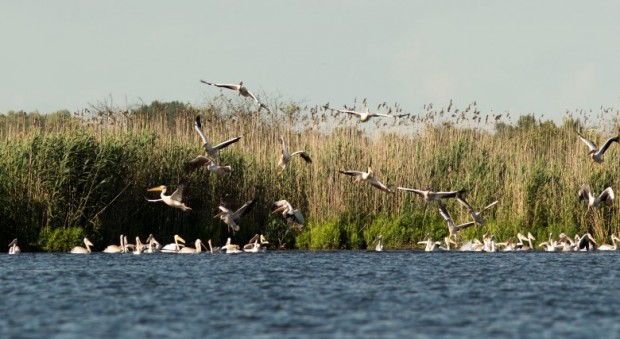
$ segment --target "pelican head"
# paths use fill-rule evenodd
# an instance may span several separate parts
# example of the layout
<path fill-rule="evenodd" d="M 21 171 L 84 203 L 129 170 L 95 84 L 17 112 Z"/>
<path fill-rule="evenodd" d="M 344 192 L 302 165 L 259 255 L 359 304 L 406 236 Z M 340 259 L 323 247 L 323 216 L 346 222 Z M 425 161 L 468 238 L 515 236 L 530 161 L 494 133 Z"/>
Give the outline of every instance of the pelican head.
<path fill-rule="evenodd" d="M 185 240 L 178 235 L 175 234 L 174 237 L 175 242 L 180 242 L 184 244 L 185 244 Z"/>
<path fill-rule="evenodd" d="M 12 241 L 11 240 L 11 244 L 10 242 L 8 246 L 9 247 L 13 246 L 17 244 L 17 238 L 16 238 Z"/>
<path fill-rule="evenodd" d="M 85 245 L 90 246 L 94 246 L 92 242 L 87 238 L 84 238 L 84 241 Z"/>

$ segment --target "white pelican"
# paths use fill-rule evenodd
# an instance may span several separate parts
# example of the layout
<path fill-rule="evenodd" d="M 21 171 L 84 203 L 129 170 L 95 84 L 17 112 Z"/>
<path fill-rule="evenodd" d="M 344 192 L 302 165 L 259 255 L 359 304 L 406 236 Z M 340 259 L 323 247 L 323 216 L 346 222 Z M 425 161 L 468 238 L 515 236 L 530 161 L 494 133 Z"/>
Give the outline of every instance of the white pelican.
<path fill-rule="evenodd" d="M 138 236 L 136 236 L 136 245 L 133 252 L 131 252 L 135 255 L 138 255 L 143 253 L 145 249 L 145 247 Z"/>
<path fill-rule="evenodd" d="M 482 217 L 482 213 L 484 212 L 498 203 L 498 200 L 495 201 L 491 203 L 478 212 L 476 212 L 474 208 L 463 198 L 459 196 L 457 196 L 457 201 L 467 209 L 474 220 L 475 223 L 479 225 L 483 225 L 484 224 L 484 220 Z"/>
<path fill-rule="evenodd" d="M 8 244 L 9 248 L 8 254 L 17 254 L 21 253 L 21 249 L 20 248 L 17 244 L 17 238 L 15 238 L 9 245 Z"/>
<path fill-rule="evenodd" d="M 518 231 L 517 235 L 517 239 L 518 241 L 516 245 L 517 245 L 517 250 L 523 251 L 532 250 L 534 249 L 534 245 L 532 244 L 532 240 L 536 240 L 533 235 L 529 232 L 528 231 L 528 236 L 526 237 Z M 527 246 L 522 242 L 527 240 L 528 244 Z"/>
<path fill-rule="evenodd" d="M 159 252 L 161 249 L 162 248 L 160 243 L 156 240 L 152 234 L 149 234 L 149 236 L 147 239 L 147 247 L 146 252 L 148 253 L 152 253 Z"/>
<path fill-rule="evenodd" d="M 200 253 L 202 252 L 202 248 L 204 247 L 206 251 L 206 247 L 199 238 L 195 242 L 195 248 L 188 247 L 184 247 L 179 250 L 178 253 L 180 254 L 184 253 L 183 254 L 187 253 L 188 254 L 195 254 Z"/>
<path fill-rule="evenodd" d="M 548 241 L 546 241 L 538 245 L 539 247 L 543 247 L 545 251 L 550 252 L 556 252 L 558 248 L 558 243 L 554 240 L 552 238 L 552 233 L 549 233 L 549 237 Z"/>
<path fill-rule="evenodd" d="M 286 169 L 287 166 L 291 159 L 294 155 L 300 155 L 301 158 L 307 163 L 311 163 L 312 161 L 309 155 L 304 151 L 296 151 L 292 153 L 288 153 L 287 150 L 285 141 L 283 137 L 284 136 L 280 136 L 281 145 L 282 145 L 281 151 L 281 155 L 279 161 L 278 166 L 282 167 L 282 169 Z"/>
<path fill-rule="evenodd" d="M 263 247 L 261 242 L 261 238 L 257 233 L 254 237 L 249 240 L 247 244 L 243 247 L 243 251 L 246 252 L 252 253 L 265 252 L 267 247 Z"/>
<path fill-rule="evenodd" d="M 444 242 L 446 247 L 445 248 L 446 251 L 450 251 L 451 249 L 451 244 L 457 246 L 457 242 L 456 242 L 449 237 L 444 237 Z"/>
<path fill-rule="evenodd" d="M 121 233 L 120 238 L 120 246 L 116 245 L 110 245 L 106 247 L 103 251 L 103 253 L 123 253 L 125 252 L 125 248 L 124 237 Z"/>
<path fill-rule="evenodd" d="M 454 237 L 455 241 L 458 241 L 458 232 L 461 230 L 475 225 L 475 221 L 472 221 L 458 225 L 455 224 L 452 218 L 441 201 L 439 200 L 436 202 L 438 203 L 439 211 L 441 215 L 447 223 L 449 232 L 449 238 Z"/>
<path fill-rule="evenodd" d="M 231 254 L 242 253 L 242 252 L 239 247 L 239 245 L 233 244 L 231 243 L 231 239 L 229 236 L 226 243 L 221 249 L 223 251 L 227 254 Z"/>
<path fill-rule="evenodd" d="M 436 192 L 429 190 L 424 190 L 409 188 L 401 187 L 397 187 L 397 189 L 410 192 L 415 193 L 423 197 L 426 202 L 430 202 L 438 200 L 444 198 L 451 198 L 463 193 L 468 190 L 464 189 L 457 191 L 440 192 Z"/>
<path fill-rule="evenodd" d="M 208 240 L 209 249 L 210 253 L 217 253 L 221 252 L 221 248 L 219 247 L 214 247 L 213 248 L 211 239 Z"/>
<path fill-rule="evenodd" d="M 496 242 L 495 245 L 498 249 L 502 247 L 502 251 L 505 252 L 513 251 L 517 250 L 517 244 L 515 243 L 510 239 L 508 241 L 504 242 Z"/>
<path fill-rule="evenodd" d="M 578 135 L 583 142 L 588 146 L 589 150 L 589 154 L 594 162 L 598 163 L 602 163 L 604 161 L 603 156 L 605 152 L 611 144 L 613 142 L 620 142 L 620 136 L 612 137 L 607 140 L 600 149 L 591 141 L 578 132 L 577 133 Z"/>
<path fill-rule="evenodd" d="M 375 248 L 375 251 L 382 252 L 384 248 L 383 249 L 382 238 L 383 238 L 381 234 L 379 234 L 377 240 L 377 244 Z"/>
<path fill-rule="evenodd" d="M 590 188 L 587 184 L 583 184 L 578 193 L 579 201 L 584 200 L 588 200 L 588 208 L 598 206 L 603 203 L 610 205 L 612 204 L 615 197 L 612 187 L 607 187 L 597 198 L 591 193 Z"/>
<path fill-rule="evenodd" d="M 254 100 L 258 104 L 260 108 L 265 108 L 269 113 L 270 111 L 267 106 L 260 102 L 256 96 L 244 87 L 242 81 L 238 84 L 220 84 L 207 82 L 203 80 L 200 80 L 202 83 L 213 86 L 230 89 L 235 91 L 241 96 L 248 97 Z"/>
<path fill-rule="evenodd" d="M 422 241 L 419 241 L 418 244 L 424 244 L 425 246 L 425 251 L 428 252 L 438 251 L 445 250 L 444 248 L 440 246 L 442 244 L 438 241 L 433 241 L 429 234 L 426 239 Z"/>
<path fill-rule="evenodd" d="M 194 124 L 194 128 L 202 140 L 205 151 L 208 156 L 213 159 L 217 159 L 220 150 L 240 140 L 241 138 L 240 136 L 227 140 L 212 147 L 208 142 L 206 137 L 203 133 L 199 114 L 197 115 Z"/>
<path fill-rule="evenodd" d="M 293 209 L 292 205 L 286 200 L 280 200 L 273 203 L 271 207 L 272 213 L 277 213 L 281 212 L 281 214 L 284 218 L 292 223 L 294 227 L 300 229 L 305 225 L 305 220 L 302 213 L 297 209 Z"/>
<path fill-rule="evenodd" d="M 170 195 L 165 195 L 167 188 L 165 185 L 162 185 L 147 189 L 147 191 L 161 191 L 160 195 L 161 199 L 146 199 L 150 202 L 155 202 L 162 201 L 169 206 L 179 209 L 183 211 L 191 211 L 191 208 L 187 206 L 182 202 L 184 190 L 187 189 L 187 185 L 185 182 L 181 182 L 175 191 Z"/>
<path fill-rule="evenodd" d="M 83 241 L 86 246 L 86 248 L 79 246 L 74 247 L 70 252 L 70 253 L 77 254 L 87 254 L 91 253 L 91 251 L 90 246 L 94 246 L 90 241 L 90 240 L 85 237 L 83 240 Z"/>
<path fill-rule="evenodd" d="M 359 117 L 360 122 L 367 122 L 372 117 L 392 117 L 391 115 L 379 113 L 370 113 L 368 107 L 367 109 L 366 107 L 365 112 L 360 112 L 352 110 L 337 110 L 337 112 L 344 113 L 352 115 Z"/>
<path fill-rule="evenodd" d="M 184 246 L 185 242 L 185 240 L 178 235 L 174 234 L 174 243 L 168 244 L 161 248 L 160 252 L 165 253 L 176 253 L 180 251 Z M 179 244 L 180 241 L 182 244 Z"/>
<path fill-rule="evenodd" d="M 613 245 L 607 244 L 602 244 L 599 246 L 598 246 L 597 250 L 606 251 L 613 251 L 617 250 L 617 245 L 616 241 L 620 242 L 620 238 L 612 234 L 611 239 Z"/>
<path fill-rule="evenodd" d="M 254 199 L 246 203 L 233 213 L 232 211 L 225 207 L 221 205 L 218 207 L 220 211 L 214 218 L 218 217 L 228 225 L 229 229 L 233 231 L 233 233 L 239 231 L 239 227 L 236 222 L 243 216 L 249 212 L 255 203 L 257 199 Z"/>
<path fill-rule="evenodd" d="M 484 246 L 483 247 L 483 251 L 488 252 L 496 252 L 496 245 L 494 239 L 495 239 L 494 235 L 488 235 L 488 232 L 483 235 L 483 242 Z"/>
<path fill-rule="evenodd" d="M 205 156 L 200 155 L 185 164 L 185 173 L 188 174 L 192 172 L 196 169 L 201 167 L 206 166 L 210 173 L 214 173 L 218 175 L 221 175 L 232 172 L 233 170 L 231 166 L 221 166 L 216 163 L 213 159 Z"/>
<path fill-rule="evenodd" d="M 340 173 L 351 176 L 355 177 L 354 182 L 366 181 L 367 182 L 374 187 L 378 189 L 390 193 L 394 193 L 391 189 L 379 181 L 374 177 L 374 173 L 372 169 L 371 165 L 369 165 L 367 171 L 368 172 L 349 170 L 345 171 L 339 170 Z"/>

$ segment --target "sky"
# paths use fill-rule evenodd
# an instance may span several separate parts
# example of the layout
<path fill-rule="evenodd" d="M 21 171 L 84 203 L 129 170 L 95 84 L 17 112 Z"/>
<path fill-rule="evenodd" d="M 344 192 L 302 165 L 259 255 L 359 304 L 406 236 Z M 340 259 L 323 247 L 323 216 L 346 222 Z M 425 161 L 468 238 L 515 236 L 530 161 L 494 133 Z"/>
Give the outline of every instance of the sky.
<path fill-rule="evenodd" d="M 330 104 L 334 108 L 352 105 L 355 98 L 366 98 L 371 109 L 382 102 L 399 103 L 405 112 L 420 112 L 426 103 L 444 107 L 452 99 L 456 107 L 465 107 L 474 100 L 483 112 L 509 112 L 513 115 L 534 113 L 552 119 L 561 120 L 566 110 L 620 107 L 620 1 L 476 1 L 417 1 L 333 0 L 301 1 L 294 0 L 174 1 L 142 0 L 126 1 L 58 0 L 0 1 L 0 113 L 16 110 L 45 113 L 65 109 L 75 111 L 104 102 L 122 109 L 153 101 L 180 101 L 201 107 L 221 91 L 202 84 L 198 80 L 221 83 L 237 83 L 241 81 L 258 96 L 310 105 Z"/>

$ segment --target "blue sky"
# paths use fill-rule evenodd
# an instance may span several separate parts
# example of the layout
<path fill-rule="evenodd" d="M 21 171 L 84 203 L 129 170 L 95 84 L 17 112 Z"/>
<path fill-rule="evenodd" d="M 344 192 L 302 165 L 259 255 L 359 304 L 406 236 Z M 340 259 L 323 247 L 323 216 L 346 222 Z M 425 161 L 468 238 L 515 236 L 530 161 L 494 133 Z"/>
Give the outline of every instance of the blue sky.
<path fill-rule="evenodd" d="M 201 78 L 212 82 L 235 83 L 243 80 L 249 89 L 260 96 L 301 102 L 311 105 L 329 102 L 333 108 L 352 104 L 354 98 L 367 98 L 371 108 L 382 102 L 397 103 L 407 112 L 419 112 L 426 103 L 444 107 L 451 98 L 457 107 L 464 107 L 475 100 L 483 112 L 509 110 L 513 115 L 532 113 L 561 120 L 566 109 L 620 107 L 620 1 L 614 1 L 331 1 L 248 1 L 244 0 L 228 1 L 36 1 L 26 0 L 0 2 L 0 64 L 2 68 L 0 84 L 0 113 L 15 110 L 50 112 L 62 109 L 77 110 L 102 101 L 121 107 L 150 102 L 176 100 L 200 106 L 221 92 L 198 82 Z"/>

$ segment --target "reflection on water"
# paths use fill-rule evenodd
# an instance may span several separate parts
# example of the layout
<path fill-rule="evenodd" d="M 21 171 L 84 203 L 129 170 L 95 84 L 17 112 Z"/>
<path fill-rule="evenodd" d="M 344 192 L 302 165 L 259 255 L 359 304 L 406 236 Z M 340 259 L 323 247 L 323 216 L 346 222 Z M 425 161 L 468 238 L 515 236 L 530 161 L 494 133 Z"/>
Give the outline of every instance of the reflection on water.
<path fill-rule="evenodd" d="M 290 251 L 232 255 L 175 255 L 157 254 L 136 256 L 116 254 L 71 255 L 67 254 L 23 254 L 16 256 L 0 255 L 0 337 L 85 337 L 190 336 L 207 337 L 224 336 L 293 337 L 364 337 L 511 336 L 522 335 L 533 337 L 566 335 L 580 337 L 619 333 L 620 325 L 616 309 L 618 272 L 615 265 L 620 256 L 617 252 L 581 253 L 431 253 L 404 251 L 378 253 L 359 251 L 315 252 Z"/>

